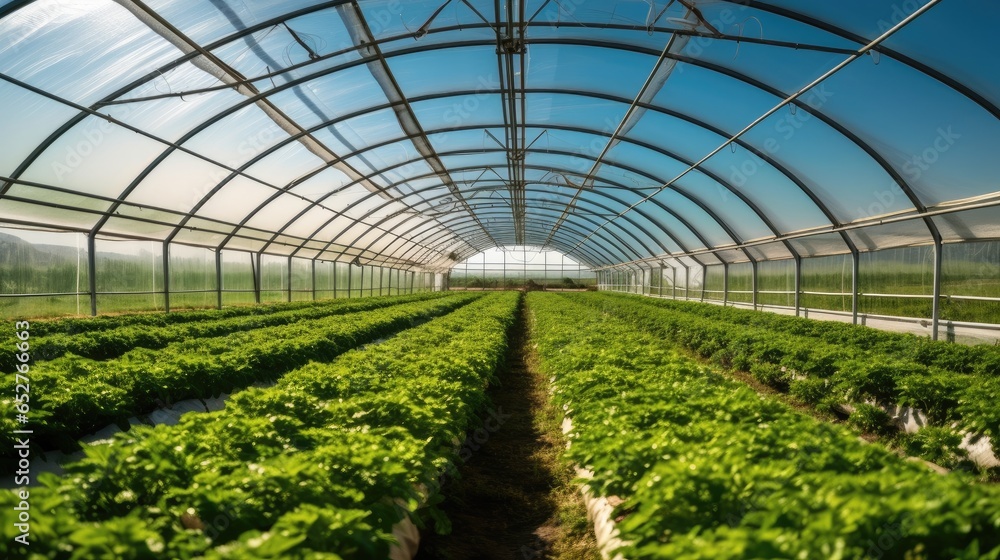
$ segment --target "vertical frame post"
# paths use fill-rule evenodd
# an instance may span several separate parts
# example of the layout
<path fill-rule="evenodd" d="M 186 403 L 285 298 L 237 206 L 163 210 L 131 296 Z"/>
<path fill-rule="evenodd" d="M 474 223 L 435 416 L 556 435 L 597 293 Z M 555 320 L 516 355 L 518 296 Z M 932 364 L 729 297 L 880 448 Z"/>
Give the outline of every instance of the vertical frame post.
<path fill-rule="evenodd" d="M 163 275 L 164 307 L 165 313 L 169 313 L 171 308 L 170 303 L 170 257 L 169 253 L 170 245 L 168 241 L 164 241 L 162 249 Z"/>
<path fill-rule="evenodd" d="M 940 317 L 941 288 L 942 278 L 943 245 L 939 236 L 935 241 L 933 259 L 933 278 L 932 321 L 932 329 L 931 338 L 935 341 L 939 339 Z"/>
<path fill-rule="evenodd" d="M 97 291 L 96 287 L 97 283 L 96 274 L 96 241 L 94 235 L 88 235 L 88 285 L 90 298 L 91 316 L 97 316 Z"/>
<path fill-rule="evenodd" d="M 217 308 L 222 310 L 223 304 L 223 281 L 222 258 L 221 249 L 217 249 L 215 253 L 215 266 L 217 289 Z"/>
<path fill-rule="evenodd" d="M 724 306 L 728 306 L 729 284 L 729 262 L 723 262 L 724 281 L 723 284 L 723 302 Z"/>
<path fill-rule="evenodd" d="M 796 254 L 794 257 L 794 301 L 795 315 L 797 318 L 800 314 L 801 306 L 801 296 L 802 288 L 801 290 L 802 270 L 802 257 Z"/>
<path fill-rule="evenodd" d="M 859 292 L 859 277 L 860 255 L 858 251 L 854 250 L 852 253 L 852 322 L 856 325 L 858 324 Z"/>

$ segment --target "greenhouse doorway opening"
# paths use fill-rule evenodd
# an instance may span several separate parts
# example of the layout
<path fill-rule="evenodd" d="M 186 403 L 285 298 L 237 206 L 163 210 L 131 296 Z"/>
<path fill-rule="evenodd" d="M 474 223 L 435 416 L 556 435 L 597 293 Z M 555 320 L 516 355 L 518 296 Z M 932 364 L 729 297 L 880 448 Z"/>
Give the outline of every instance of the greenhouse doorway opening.
<path fill-rule="evenodd" d="M 483 251 L 455 265 L 448 276 L 448 288 L 452 290 L 556 290 L 575 291 L 596 290 L 597 285 L 596 274 L 592 269 L 558 251 L 537 246 L 505 246 Z"/>

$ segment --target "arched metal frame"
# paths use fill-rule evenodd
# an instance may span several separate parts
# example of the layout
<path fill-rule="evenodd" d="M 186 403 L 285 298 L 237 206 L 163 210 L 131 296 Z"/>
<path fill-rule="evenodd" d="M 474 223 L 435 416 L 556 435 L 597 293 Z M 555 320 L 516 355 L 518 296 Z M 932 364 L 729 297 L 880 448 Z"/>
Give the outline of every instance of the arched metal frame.
<path fill-rule="evenodd" d="M 483 91 L 451 91 L 412 97 L 367 108 L 323 122 L 309 129 L 298 127 L 302 133 L 290 137 L 235 168 L 230 167 L 185 147 L 186 142 L 233 113 L 258 102 L 270 104 L 270 96 L 337 72 L 376 61 L 387 67 L 386 59 L 418 53 L 448 49 L 489 46 L 497 46 L 501 38 L 500 29 L 489 22 L 435 28 L 431 25 L 415 32 L 377 38 L 374 42 L 356 45 L 323 55 L 315 55 L 311 60 L 270 71 L 268 75 L 249 78 L 245 83 L 250 84 L 293 71 L 307 71 L 299 77 L 242 100 L 216 113 L 190 130 L 177 141 L 170 142 L 111 118 L 99 111 L 101 107 L 135 100 L 121 100 L 122 96 L 162 74 L 200 56 L 213 59 L 212 52 L 235 41 L 243 40 L 254 33 L 307 14 L 351 4 L 357 7 L 357 3 L 344 0 L 338 0 L 307 7 L 246 27 L 181 56 L 157 70 L 122 87 L 90 107 L 80 107 L 68 101 L 7 76 L 0 75 L 1 79 L 79 110 L 78 115 L 66 122 L 35 148 L 21 163 L 10 177 L 1 179 L 0 198 L 18 199 L 7 194 L 14 184 L 29 184 L 20 178 L 43 154 L 52 144 L 89 116 L 99 116 L 165 145 L 166 149 L 132 180 L 119 196 L 109 201 L 109 209 L 99 216 L 89 235 L 91 240 L 101 233 L 104 226 L 121 205 L 129 204 L 129 196 L 156 167 L 172 154 L 179 151 L 193 156 L 229 171 L 228 176 L 217 184 L 189 211 L 184 213 L 164 242 L 166 248 L 193 217 L 198 217 L 199 211 L 213 196 L 234 178 L 243 177 L 275 190 L 274 194 L 234 225 L 217 220 L 210 221 L 233 227 L 215 250 L 221 250 L 235 237 L 241 236 L 245 226 L 254 216 L 265 211 L 270 203 L 285 196 L 299 196 L 289 192 L 297 185 L 336 164 L 350 167 L 346 160 L 378 147 L 416 139 L 413 135 L 406 136 L 363 148 L 350 154 L 332 154 L 333 161 L 284 185 L 270 184 L 248 173 L 249 169 L 284 146 L 309 136 L 315 131 L 332 126 L 338 122 L 388 108 L 419 101 L 483 93 Z M 374 195 L 387 199 L 377 207 L 383 209 L 399 203 L 411 214 L 397 224 L 391 218 L 383 218 L 371 223 L 356 219 L 355 224 L 361 224 L 361 232 L 352 239 L 340 239 L 352 226 L 327 241 L 318 254 L 322 255 L 335 244 L 344 245 L 337 255 L 337 259 L 347 256 L 348 250 L 359 251 L 358 255 L 374 255 L 398 266 L 411 268 L 447 266 L 448 259 L 441 254 L 442 248 L 460 246 L 459 255 L 470 255 L 498 242 L 489 229 L 479 225 L 483 235 L 472 235 L 466 225 L 479 221 L 479 217 L 501 215 L 497 211 L 482 212 L 471 209 L 441 216 L 424 216 L 415 208 L 443 198 L 442 195 L 426 198 L 423 194 L 450 185 L 436 184 L 402 193 L 401 184 L 419 177 L 408 177 L 396 184 L 378 185 L 371 179 L 397 166 L 390 166 L 367 176 L 355 171 L 356 175 L 364 177 L 352 183 L 369 182 L 378 188 L 369 188 L 369 194 L 359 198 L 346 209 L 327 208 L 334 216 L 293 250 L 291 257 L 303 250 L 312 237 L 316 236 L 331 222 L 359 204 L 366 204 Z M 660 239 L 668 239 L 680 248 L 678 255 L 687 255 L 699 262 L 698 254 L 741 251 L 756 270 L 756 261 L 747 248 L 747 240 L 741 238 L 732 225 L 695 196 L 677 188 L 671 190 L 702 209 L 731 240 L 732 245 L 714 245 L 708 242 L 705 233 L 680 214 L 668 208 L 651 196 L 641 199 L 639 203 L 629 203 L 596 187 L 587 194 L 609 201 L 607 206 L 602 203 L 599 207 L 614 214 L 617 210 L 610 204 L 618 204 L 621 208 L 613 218 L 602 224 L 594 224 L 595 220 L 564 211 L 564 215 L 571 215 L 573 220 L 595 227 L 589 232 L 579 228 L 569 230 L 574 235 L 582 235 L 568 251 L 570 255 L 584 252 L 583 246 L 592 237 L 599 243 L 616 243 L 627 254 L 636 256 L 634 261 L 641 262 L 673 256 Z M 970 87 L 951 77 L 946 73 L 881 44 L 881 39 L 872 42 L 830 22 L 820 20 L 800 12 L 758 0 L 724 0 L 729 3 L 759 10 L 826 32 L 860 46 L 859 51 L 820 45 L 796 44 L 759 38 L 733 36 L 720 33 L 660 26 L 649 27 L 608 23 L 577 22 L 570 23 L 535 21 L 521 22 L 522 31 L 533 28 L 558 26 L 641 31 L 664 36 L 688 35 L 702 37 L 717 41 L 742 41 L 788 48 L 797 48 L 851 55 L 862 54 L 869 49 L 891 58 L 912 70 L 928 76 L 968 99 L 1000 120 L 1000 108 Z M 935 275 L 939 277 L 942 238 L 934 221 L 929 217 L 927 208 L 898 170 L 856 132 L 820 110 L 796 99 L 788 93 L 733 68 L 695 59 L 691 57 L 641 46 L 579 37 L 533 38 L 525 33 L 523 40 L 529 49 L 531 45 L 567 45 L 641 54 L 653 57 L 662 56 L 678 62 L 695 66 L 736 81 L 781 99 L 816 118 L 862 151 L 902 189 L 918 219 L 923 221 L 936 251 Z M 722 130 L 698 119 L 695 115 L 626 98 L 590 91 L 577 92 L 557 89 L 537 89 L 527 88 L 522 85 L 518 92 L 521 96 L 522 112 L 526 96 L 534 94 L 563 95 L 578 95 L 607 102 L 629 104 L 676 118 L 708 131 L 744 148 L 785 177 L 805 194 L 829 222 L 829 231 L 837 231 L 857 263 L 858 249 L 839 221 L 818 195 L 810 190 L 805 181 L 790 169 L 788 165 L 740 138 L 742 131 L 733 136 L 733 131 Z M 665 148 L 627 137 L 616 138 L 606 132 L 579 127 L 542 123 L 522 123 L 523 127 L 550 128 L 584 133 L 624 142 L 650 150 L 707 176 L 723 188 L 737 196 L 768 229 L 773 235 L 771 241 L 781 242 L 797 264 L 802 259 L 775 224 L 767 209 L 754 202 L 741 190 L 688 158 L 681 157 Z M 491 28 L 497 32 L 496 40 L 461 40 L 396 48 L 400 39 L 417 38 L 423 34 L 446 34 L 474 28 L 479 29 Z M 686 231 L 702 244 L 703 248 L 686 247 L 681 243 L 678 234 L 648 214 L 640 211 L 640 204 L 649 204 L 668 214 L 678 221 Z M 257 253 L 262 253 L 279 241 L 279 237 L 287 237 L 284 232 L 308 211 L 320 206 L 333 192 L 315 200 L 307 200 L 307 208 L 275 232 Z M 309 73 L 309 65 L 355 51 L 361 56 L 357 59 Z M 658 191 L 672 187 L 671 183 L 644 171 L 601 159 L 601 165 L 614 166 L 647 178 L 662 185 Z M 474 128 L 501 128 L 509 125 L 508 108 L 504 105 L 505 123 L 486 123 L 457 127 L 452 130 L 470 130 Z M 596 251 L 591 247 L 586 258 L 591 266 L 615 266 L 615 259 L 604 260 L 596 258 L 601 251 Z M 14 1 L 0 9 L 0 19 L 31 3 L 23 1 Z M 525 150 L 520 154 L 543 153 L 571 157 L 587 157 L 583 154 L 554 150 Z M 659 231 L 650 231 L 626 215 L 632 211 Z M 377 237 L 362 247 L 354 246 L 374 232 L 378 232 Z M 554 241 L 557 230 L 565 227 L 560 219 L 548 236 Z M 388 246 L 380 252 L 375 251 L 375 245 L 391 237 Z M 654 241 L 655 248 L 638 237 L 635 232 L 640 232 Z M 504 97 L 508 93 L 505 87 L 488 93 Z M 939 0 L 930 0 L 916 15 L 920 14 Z M 443 129 L 438 131 L 420 132 L 426 141 L 426 135 L 447 131 Z M 434 234 L 426 237 L 429 230 L 436 227 L 440 230 Z M 524 211 L 538 215 L 542 215 L 528 206 Z M 216 90 L 233 87 L 226 85 L 207 89 Z M 372 49 L 376 55 L 366 55 L 364 49 Z M 427 156 L 407 162 L 427 161 Z M 386 45 L 395 47 L 386 52 L 381 48 Z M 724 265 L 729 261 L 715 254 Z M 600 232 L 614 227 L 618 232 Z M 935 320 L 937 316 L 937 296 L 935 298 Z M 936 296 L 940 281 L 935 279 Z M 58 184 L 44 187 L 58 189 Z M 530 189 L 543 185 L 526 185 Z M 487 153 L 491 150 L 482 150 L 474 153 Z M 169 251 L 165 250 L 163 255 L 166 260 Z M 628 189 L 624 184 L 614 187 Z M 594 200 L 587 200 L 588 204 L 595 205 Z M 571 239 L 560 237 L 562 243 Z M 496 21 L 500 22 L 499 7 Z M 397 244 L 400 248 L 388 250 Z M 621 219 L 625 225 L 616 224 Z M 419 224 L 407 224 L 418 220 Z"/>

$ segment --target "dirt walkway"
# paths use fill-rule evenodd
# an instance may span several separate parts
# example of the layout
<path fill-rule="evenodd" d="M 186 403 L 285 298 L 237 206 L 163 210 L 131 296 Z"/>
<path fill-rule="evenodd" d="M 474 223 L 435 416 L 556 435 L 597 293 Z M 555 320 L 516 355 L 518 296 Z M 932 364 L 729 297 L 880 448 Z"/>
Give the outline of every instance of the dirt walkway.
<path fill-rule="evenodd" d="M 461 457 L 467 459 L 459 465 L 460 478 L 448 482 L 443 489 L 446 499 L 441 506 L 452 522 L 452 534 L 442 536 L 426 531 L 416 560 L 541 560 L 586 560 L 599 558 L 581 500 L 572 480 L 572 472 L 557 460 L 564 444 L 556 417 L 547 405 L 546 383 L 533 368 L 523 305 L 512 338 L 506 368 L 498 374 L 500 381 L 491 391 L 493 413 L 485 429 L 471 432 Z"/>

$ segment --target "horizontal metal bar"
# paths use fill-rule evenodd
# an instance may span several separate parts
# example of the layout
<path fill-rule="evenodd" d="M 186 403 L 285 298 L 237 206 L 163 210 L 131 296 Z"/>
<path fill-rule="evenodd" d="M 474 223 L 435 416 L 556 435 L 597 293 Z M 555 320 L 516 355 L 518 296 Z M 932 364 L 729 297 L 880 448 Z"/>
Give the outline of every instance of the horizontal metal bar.
<path fill-rule="evenodd" d="M 59 293 L 42 293 L 20 294 L 12 294 L 0 293 L 0 298 L 19 298 L 23 297 L 27 298 L 34 297 L 49 297 L 72 296 L 89 296 L 89 292 L 63 292 Z"/>

